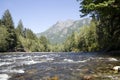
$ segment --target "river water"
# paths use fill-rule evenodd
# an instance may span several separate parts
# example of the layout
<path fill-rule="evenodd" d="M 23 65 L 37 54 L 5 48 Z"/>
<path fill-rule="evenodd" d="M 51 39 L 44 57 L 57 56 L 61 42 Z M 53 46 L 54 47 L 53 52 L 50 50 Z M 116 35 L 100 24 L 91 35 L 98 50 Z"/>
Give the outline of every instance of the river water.
<path fill-rule="evenodd" d="M 108 56 L 99 55 L 96 53 L 64 53 L 60 52 L 62 53 L 0 53 L 0 80 L 88 80 L 85 78 L 90 78 L 90 80 L 120 80 L 120 75 L 111 69 L 115 66 L 119 66 L 120 64 L 120 60 L 118 57 L 114 57 Z"/>

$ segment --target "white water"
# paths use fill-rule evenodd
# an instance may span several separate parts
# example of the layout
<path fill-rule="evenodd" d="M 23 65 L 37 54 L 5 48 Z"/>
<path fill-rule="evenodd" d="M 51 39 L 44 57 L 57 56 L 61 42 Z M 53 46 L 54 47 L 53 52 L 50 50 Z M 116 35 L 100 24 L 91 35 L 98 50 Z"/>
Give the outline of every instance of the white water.
<path fill-rule="evenodd" d="M 5 74 L 0 74 L 0 80 L 7 80 L 11 77 L 9 75 Z"/>
<path fill-rule="evenodd" d="M 22 73 L 26 72 L 22 69 L 17 69 L 19 70 L 15 69 L 11 70 L 13 69 L 8 70 L 10 69 L 4 69 L 6 70 L 1 70 L 0 72 L 9 73 Z"/>
<path fill-rule="evenodd" d="M 8 55 L 3 55 L 2 57 L 0 55 L 1 59 L 0 59 L 0 73 L 2 73 L 2 74 L 0 74 L 0 80 L 8 80 L 10 77 L 9 74 L 22 74 L 28 72 L 26 71 L 26 66 L 28 68 L 28 67 L 31 68 L 31 65 L 33 67 L 35 65 L 36 66 L 38 64 L 40 65 L 38 67 L 44 68 L 43 72 L 45 70 L 48 69 L 47 71 L 48 71 L 54 68 L 54 67 L 50 67 L 51 66 L 45 65 L 46 63 L 49 63 L 49 64 L 57 64 L 58 65 L 60 64 L 60 65 L 63 65 L 62 67 L 64 67 L 63 69 L 68 69 L 74 71 L 76 70 L 76 71 L 81 71 L 82 69 L 81 69 L 81 66 L 83 66 L 84 64 L 91 62 L 91 61 L 97 61 L 100 60 L 100 61 L 119 61 L 119 59 L 113 57 L 92 57 L 92 56 L 90 57 L 88 56 L 86 57 L 86 56 L 81 56 L 81 55 L 76 56 L 76 55 L 68 55 L 68 54 L 67 55 L 64 55 L 62 54 L 62 55 L 59 55 L 59 54 L 37 54 L 37 55 L 34 55 L 34 54 L 21 54 L 19 55 L 19 54 L 16 54 L 16 55 L 10 55 L 9 53 Z M 80 66 L 78 67 L 77 68 L 75 67 L 73 68 L 73 67 L 69 67 L 69 65 L 66 66 L 64 65 L 65 64 L 67 63 L 68 64 L 72 65 L 72 64 L 76 64 Z M 47 68 L 46 66 L 48 66 Z M 49 69 L 48 67 L 50 67 Z M 75 70 L 74 68 L 76 68 Z M 42 64 L 43 63 L 43 64 Z M 45 64 L 44 63 L 45 63 Z M 42 67 L 41 66 L 42 66 Z M 57 69 L 57 68 L 56 68 Z M 59 68 L 58 68 L 59 69 Z M 41 69 L 40 69 L 41 70 Z M 61 70 L 62 70 L 62 69 Z"/>
<path fill-rule="evenodd" d="M 115 58 L 108 58 L 109 61 L 119 61 Z"/>
<path fill-rule="evenodd" d="M 0 66 L 12 64 L 11 62 L 0 62 Z"/>

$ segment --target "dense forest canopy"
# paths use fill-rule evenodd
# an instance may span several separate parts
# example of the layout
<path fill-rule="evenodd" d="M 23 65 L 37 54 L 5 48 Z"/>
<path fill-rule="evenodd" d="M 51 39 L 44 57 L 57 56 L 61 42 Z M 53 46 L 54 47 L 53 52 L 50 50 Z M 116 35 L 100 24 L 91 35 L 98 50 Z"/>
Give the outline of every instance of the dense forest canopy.
<path fill-rule="evenodd" d="M 89 15 L 98 22 L 96 26 L 96 32 L 98 36 L 98 37 L 97 40 L 98 38 L 99 49 L 105 50 L 106 51 L 119 50 L 120 48 L 120 22 L 119 23 L 120 19 L 120 0 L 83 0 L 82 2 L 79 0 L 77 1 L 79 1 L 81 6 L 80 7 L 80 12 L 82 12 L 81 18 L 82 17 L 88 15 Z"/>

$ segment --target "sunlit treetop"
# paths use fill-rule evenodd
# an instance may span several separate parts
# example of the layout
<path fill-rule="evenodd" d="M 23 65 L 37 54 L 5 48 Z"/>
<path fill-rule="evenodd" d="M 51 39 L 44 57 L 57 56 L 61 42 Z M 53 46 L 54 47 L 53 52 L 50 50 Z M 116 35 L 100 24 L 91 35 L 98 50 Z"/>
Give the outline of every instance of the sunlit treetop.
<path fill-rule="evenodd" d="M 120 5 L 120 0 L 82 0 L 84 1 L 76 0 L 80 2 L 80 12 L 84 13 L 80 16 L 85 16 L 89 14 L 93 14 L 92 15 L 97 13 L 97 15 L 99 11 L 99 13 L 102 12 L 108 12 L 114 10 L 120 12 L 119 9 L 120 11 L 120 7 L 119 3 Z M 107 9 L 107 10 L 106 11 L 106 9 Z"/>

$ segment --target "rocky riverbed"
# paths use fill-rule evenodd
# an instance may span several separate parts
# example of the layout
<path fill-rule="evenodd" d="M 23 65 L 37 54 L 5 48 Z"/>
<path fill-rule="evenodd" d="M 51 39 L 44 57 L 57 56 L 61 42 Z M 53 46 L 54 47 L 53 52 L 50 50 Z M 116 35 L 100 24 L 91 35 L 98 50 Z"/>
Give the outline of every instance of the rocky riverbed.
<path fill-rule="evenodd" d="M 0 80 L 120 80 L 120 73 L 113 70 L 113 67 L 116 66 L 120 66 L 120 61 L 119 57 L 115 57 L 99 55 L 94 53 L 95 54 L 89 53 L 51 53 L 1 53 L 0 56 Z"/>

